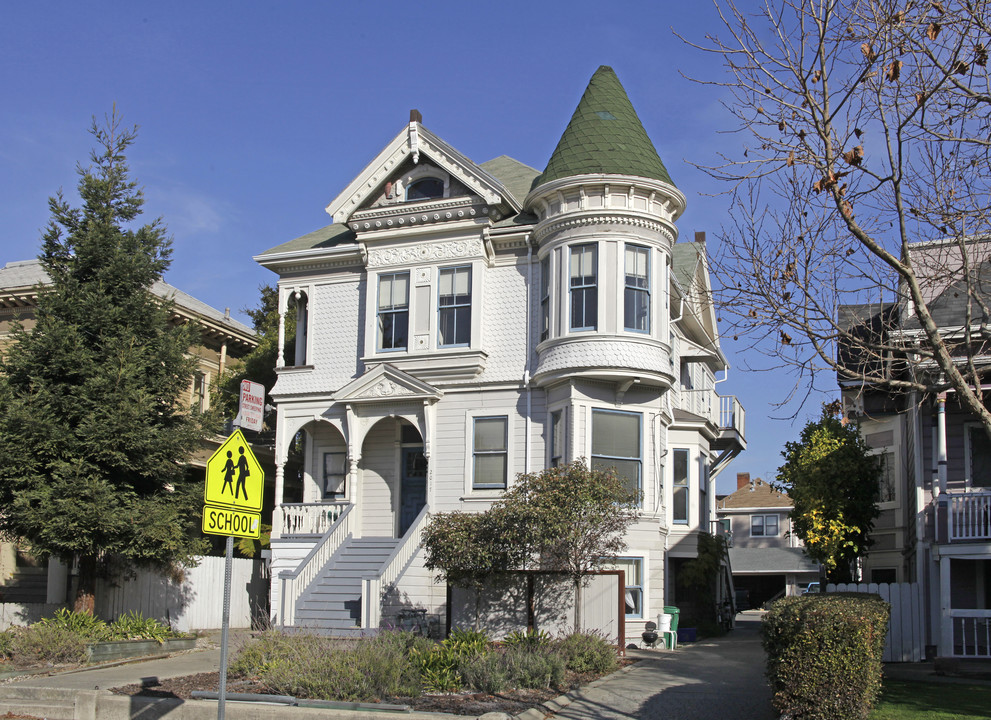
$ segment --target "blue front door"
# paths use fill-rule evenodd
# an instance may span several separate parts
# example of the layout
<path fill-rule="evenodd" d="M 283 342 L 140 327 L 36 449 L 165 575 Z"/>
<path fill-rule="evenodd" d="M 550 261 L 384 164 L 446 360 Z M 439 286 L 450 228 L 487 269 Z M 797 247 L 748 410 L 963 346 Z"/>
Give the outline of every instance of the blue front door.
<path fill-rule="evenodd" d="M 426 503 L 426 485 L 427 461 L 422 447 L 402 447 L 399 526 L 398 533 L 400 537 L 404 535 Z"/>

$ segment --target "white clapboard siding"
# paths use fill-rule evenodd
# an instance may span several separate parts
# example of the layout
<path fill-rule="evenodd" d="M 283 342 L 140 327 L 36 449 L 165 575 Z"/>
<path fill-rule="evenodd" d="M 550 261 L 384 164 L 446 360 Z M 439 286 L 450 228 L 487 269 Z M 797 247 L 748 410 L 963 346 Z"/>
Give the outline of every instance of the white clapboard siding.
<path fill-rule="evenodd" d="M 114 582 L 98 581 L 96 592 L 96 615 L 109 620 L 131 611 L 168 623 L 178 631 L 217 629 L 222 626 L 223 596 L 225 569 L 225 557 L 200 557 L 196 567 L 186 569 L 181 584 L 160 573 L 148 570 L 138 570 L 133 578 Z M 262 576 L 263 561 L 239 558 L 232 561 L 230 628 L 251 628 L 253 618 L 264 617 L 269 582 Z"/>
<path fill-rule="evenodd" d="M 921 587 L 918 583 L 866 584 L 830 584 L 827 585 L 827 592 L 848 592 L 877 594 L 891 605 L 891 612 L 883 658 L 883 662 L 919 662 L 923 660 L 925 643 L 924 616 Z"/>

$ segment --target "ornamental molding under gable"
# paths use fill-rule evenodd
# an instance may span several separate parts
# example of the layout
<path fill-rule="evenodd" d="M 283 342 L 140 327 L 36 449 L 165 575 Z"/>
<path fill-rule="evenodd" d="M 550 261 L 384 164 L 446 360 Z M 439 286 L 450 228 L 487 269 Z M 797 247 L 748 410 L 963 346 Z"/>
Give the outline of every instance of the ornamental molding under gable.
<path fill-rule="evenodd" d="M 367 267 L 371 268 L 387 266 L 440 261 L 473 257 L 484 257 L 484 247 L 481 239 L 477 238 L 463 240 L 420 244 L 398 248 L 368 250 Z"/>

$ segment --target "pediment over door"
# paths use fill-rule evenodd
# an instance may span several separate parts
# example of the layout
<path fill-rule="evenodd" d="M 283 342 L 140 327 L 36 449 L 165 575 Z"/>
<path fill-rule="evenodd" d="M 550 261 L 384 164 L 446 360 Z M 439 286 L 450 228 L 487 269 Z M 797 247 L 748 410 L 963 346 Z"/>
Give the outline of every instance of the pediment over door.
<path fill-rule="evenodd" d="M 376 366 L 341 388 L 334 398 L 336 402 L 359 403 L 389 402 L 394 400 L 436 402 L 443 396 L 442 391 L 387 363 L 383 363 Z"/>

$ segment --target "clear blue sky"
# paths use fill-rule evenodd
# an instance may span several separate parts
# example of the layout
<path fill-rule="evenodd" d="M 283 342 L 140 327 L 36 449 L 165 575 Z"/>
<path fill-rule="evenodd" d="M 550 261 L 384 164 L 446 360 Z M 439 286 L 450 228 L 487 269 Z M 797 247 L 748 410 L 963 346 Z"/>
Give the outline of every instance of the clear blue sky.
<path fill-rule="evenodd" d="M 139 137 L 129 156 L 132 172 L 145 191 L 147 217 L 162 216 L 174 237 L 174 260 L 166 281 L 246 321 L 242 309 L 257 305 L 258 287 L 277 278 L 251 261 L 254 254 L 330 223 L 323 208 L 408 121 L 410 108 L 422 111 L 424 125 L 478 163 L 504 154 L 542 170 L 593 72 L 601 63 L 613 66 L 677 186 L 689 200 L 679 226 L 685 240 L 701 229 L 713 244 L 727 213 L 728 200 L 714 195 L 723 189 L 689 164 L 713 160 L 718 149 L 740 140 L 721 132 L 731 128 L 716 90 L 690 83 L 680 73 L 716 77 L 722 72 L 716 61 L 682 44 L 671 28 L 695 39 L 718 29 L 715 9 L 707 2 L 587 2 L 357 2 L 69 2 L 6 3 L 0 33 L 0 264 L 35 257 L 48 215 L 47 198 L 61 187 L 73 198 L 77 163 L 86 162 L 92 144 L 88 126 L 116 106 L 126 123 L 139 125 Z M 718 391 L 739 396 L 747 409 L 749 448 L 718 479 L 719 493 L 734 489 L 736 471 L 773 478 L 784 442 L 795 438 L 804 420 L 818 413 L 814 405 L 799 411 L 799 422 L 769 420 L 791 379 L 744 373 L 745 343 L 724 338 L 723 347 L 735 367 Z"/>

